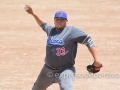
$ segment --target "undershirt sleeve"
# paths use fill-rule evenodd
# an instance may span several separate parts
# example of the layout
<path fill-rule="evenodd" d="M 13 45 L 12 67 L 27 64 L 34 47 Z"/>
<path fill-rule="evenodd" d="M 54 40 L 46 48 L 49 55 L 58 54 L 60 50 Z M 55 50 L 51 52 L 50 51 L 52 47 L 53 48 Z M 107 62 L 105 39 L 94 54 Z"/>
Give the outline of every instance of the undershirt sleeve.
<path fill-rule="evenodd" d="M 48 36 L 51 31 L 53 27 L 46 22 L 42 23 L 40 26 L 47 34 Z"/>

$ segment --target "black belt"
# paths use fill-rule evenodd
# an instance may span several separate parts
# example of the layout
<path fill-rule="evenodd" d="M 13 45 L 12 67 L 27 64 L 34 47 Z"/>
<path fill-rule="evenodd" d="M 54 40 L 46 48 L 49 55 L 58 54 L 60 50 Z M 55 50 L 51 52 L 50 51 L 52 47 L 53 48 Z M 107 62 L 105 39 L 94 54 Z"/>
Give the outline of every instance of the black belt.
<path fill-rule="evenodd" d="M 60 70 L 65 69 L 70 67 L 74 67 L 71 65 L 59 68 L 53 68 L 46 64 L 45 63 L 45 67 L 53 70 Z"/>

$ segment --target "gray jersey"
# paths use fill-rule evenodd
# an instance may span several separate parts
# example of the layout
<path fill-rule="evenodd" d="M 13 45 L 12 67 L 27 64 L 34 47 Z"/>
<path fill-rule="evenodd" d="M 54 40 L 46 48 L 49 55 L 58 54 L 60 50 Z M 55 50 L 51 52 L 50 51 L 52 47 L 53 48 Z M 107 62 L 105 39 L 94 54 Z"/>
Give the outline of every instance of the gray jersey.
<path fill-rule="evenodd" d="M 45 24 L 44 22 L 41 26 L 43 30 L 47 33 L 48 39 L 47 38 L 46 52 L 45 63 L 49 66 L 54 68 L 58 68 L 67 66 L 71 65 L 71 66 L 75 64 L 75 59 L 77 51 L 77 45 L 78 43 L 83 44 L 84 44 L 84 43 L 87 38 L 88 37 L 89 37 L 86 33 L 79 29 L 73 26 L 67 26 L 62 30 L 58 31 L 54 28 L 56 27 L 53 27 L 45 22 Z"/>

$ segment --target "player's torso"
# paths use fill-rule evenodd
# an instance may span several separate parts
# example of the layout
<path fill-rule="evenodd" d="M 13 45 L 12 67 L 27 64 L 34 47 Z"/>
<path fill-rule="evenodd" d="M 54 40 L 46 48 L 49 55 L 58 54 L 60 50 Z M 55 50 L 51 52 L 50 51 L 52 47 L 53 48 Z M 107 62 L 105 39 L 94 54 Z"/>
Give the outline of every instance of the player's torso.
<path fill-rule="evenodd" d="M 58 66 L 58 68 L 63 66 L 70 65 L 74 64 L 73 58 L 74 60 L 74 55 L 71 55 L 75 52 L 73 51 L 72 53 L 73 48 L 75 50 L 77 48 L 77 44 L 72 42 L 71 38 L 72 28 L 73 27 L 68 27 L 68 26 L 63 29 L 65 30 L 57 31 L 54 29 L 53 28 L 48 36 L 46 50 L 46 60 L 45 60 L 46 62 L 49 66 L 57 68 Z"/>
<path fill-rule="evenodd" d="M 47 46 L 51 47 L 52 46 L 63 46 L 69 42 L 71 38 L 70 35 L 71 37 L 71 31 L 72 27 L 65 27 L 64 30 L 57 31 L 55 28 L 53 28 L 48 36 L 47 42 Z"/>

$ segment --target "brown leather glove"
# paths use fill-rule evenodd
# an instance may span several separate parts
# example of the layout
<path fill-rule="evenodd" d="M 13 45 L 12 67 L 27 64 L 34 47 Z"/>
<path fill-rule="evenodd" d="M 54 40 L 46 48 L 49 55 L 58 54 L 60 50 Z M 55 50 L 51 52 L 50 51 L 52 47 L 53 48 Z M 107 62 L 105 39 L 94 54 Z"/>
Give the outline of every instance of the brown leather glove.
<path fill-rule="evenodd" d="M 101 67 L 102 67 L 102 63 L 100 67 L 98 67 L 94 66 L 94 62 L 92 65 L 88 65 L 87 67 L 87 71 L 90 73 L 94 73 L 92 74 L 99 72 Z"/>

